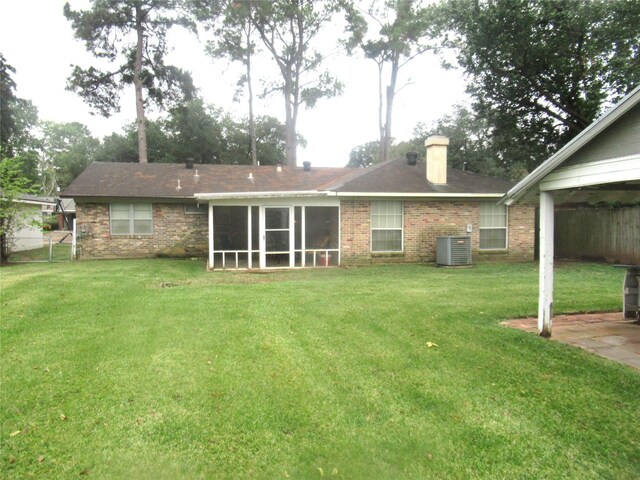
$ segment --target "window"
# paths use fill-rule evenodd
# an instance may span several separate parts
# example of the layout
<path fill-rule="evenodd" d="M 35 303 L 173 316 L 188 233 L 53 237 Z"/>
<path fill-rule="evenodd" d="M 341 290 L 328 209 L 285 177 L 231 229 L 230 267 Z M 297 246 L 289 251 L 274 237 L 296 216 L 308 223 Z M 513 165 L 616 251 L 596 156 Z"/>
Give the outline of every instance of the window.
<path fill-rule="evenodd" d="M 142 203 L 140 204 L 111 204 L 110 214 L 111 235 L 150 235 L 153 233 L 152 214 L 152 204 Z"/>
<path fill-rule="evenodd" d="M 486 202 L 480 204 L 480 249 L 507 249 L 507 206 Z"/>
<path fill-rule="evenodd" d="M 371 242 L 373 252 L 401 252 L 403 247 L 403 203 L 398 201 L 372 201 L 371 220 L 371 227 L 372 229 Z"/>
<path fill-rule="evenodd" d="M 208 205 L 206 204 L 185 204 L 185 213 L 188 214 L 208 214 Z"/>

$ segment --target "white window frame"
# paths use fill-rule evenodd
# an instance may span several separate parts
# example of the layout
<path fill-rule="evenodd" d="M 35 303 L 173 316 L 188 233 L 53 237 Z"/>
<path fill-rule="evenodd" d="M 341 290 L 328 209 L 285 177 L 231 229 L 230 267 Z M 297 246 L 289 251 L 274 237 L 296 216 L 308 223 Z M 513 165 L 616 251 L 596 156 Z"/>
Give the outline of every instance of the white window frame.
<path fill-rule="evenodd" d="M 370 247 L 371 253 L 400 253 L 404 252 L 404 201 L 394 201 L 380 200 L 380 201 L 371 201 L 370 222 Z M 388 227 L 378 227 L 374 228 L 373 224 L 374 212 L 374 204 L 388 204 L 393 203 L 400 204 L 400 227 L 386 228 Z M 397 231 L 400 230 L 400 250 L 374 250 L 374 243 L 373 241 L 374 231 Z"/>
<path fill-rule="evenodd" d="M 121 203 L 115 202 L 110 204 L 110 220 L 109 218 L 110 235 L 115 236 L 153 236 L 153 203 Z M 113 233 L 113 222 L 114 220 L 112 210 L 114 205 L 126 205 L 129 210 L 129 214 L 128 219 L 114 219 L 117 220 L 129 220 L 129 228 L 127 233 Z M 146 219 L 136 219 L 139 220 L 147 220 L 151 221 L 151 232 L 137 233 L 135 230 L 134 205 L 148 205 L 150 209 L 150 218 Z"/>
<path fill-rule="evenodd" d="M 509 211 L 508 206 L 504 205 L 498 205 L 494 203 L 490 202 L 481 202 L 479 206 L 479 238 L 478 240 L 479 250 L 486 251 L 503 251 L 508 249 L 509 245 L 509 231 L 508 227 L 509 223 Z M 505 227 L 482 227 L 482 220 L 483 216 L 482 213 L 482 205 L 487 205 L 500 206 L 504 209 L 504 213 Z M 505 232 L 505 243 L 504 247 L 490 248 L 482 247 L 482 230 L 497 230 L 502 228 Z"/>
<path fill-rule="evenodd" d="M 206 204 L 185 204 L 184 208 L 185 210 L 185 214 L 188 215 L 207 215 L 208 213 L 208 205 Z M 192 210 L 188 209 L 192 208 Z"/>

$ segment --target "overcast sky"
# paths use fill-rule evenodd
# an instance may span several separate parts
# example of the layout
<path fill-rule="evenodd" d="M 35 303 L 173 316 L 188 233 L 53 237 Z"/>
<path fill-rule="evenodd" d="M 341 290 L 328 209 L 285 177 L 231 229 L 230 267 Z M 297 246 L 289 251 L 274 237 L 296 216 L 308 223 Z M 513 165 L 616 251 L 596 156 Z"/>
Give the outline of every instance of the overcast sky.
<path fill-rule="evenodd" d="M 64 0 L 0 0 L 0 51 L 16 70 L 14 77 L 19 97 L 31 100 L 38 107 L 40 119 L 61 122 L 77 121 L 86 124 L 97 138 L 120 130 L 123 125 L 136 120 L 133 87 L 123 93 L 121 113 L 107 119 L 91 115 L 89 107 L 76 95 L 64 89 L 73 63 L 86 67 L 95 60 L 74 37 L 70 24 L 62 15 Z M 374 61 L 340 55 L 334 32 L 324 37 L 323 52 L 334 52 L 325 65 L 345 84 L 344 94 L 338 98 L 320 101 L 314 109 L 301 111 L 298 122 L 298 130 L 308 141 L 307 147 L 298 151 L 298 164 L 307 159 L 317 166 L 345 166 L 349 153 L 354 146 L 377 139 L 377 70 Z M 424 54 L 402 70 L 398 86 L 410 82 L 397 96 L 394 110 L 393 135 L 399 140 L 409 139 L 417 122 L 429 123 L 450 112 L 453 105 L 464 99 L 464 82 L 460 71 L 440 69 L 438 58 Z M 205 101 L 240 116 L 246 114 L 246 104 L 232 101 L 239 70 L 223 61 L 214 62 L 204 55 L 202 46 L 197 39 L 183 32 L 175 31 L 169 36 L 173 50 L 168 62 L 191 72 L 195 83 Z M 256 109 L 258 114 L 271 114 L 283 120 L 283 100 L 277 94 L 262 100 L 257 100 Z M 69 0 L 73 9 L 89 8 L 89 0 Z M 255 68 L 260 76 L 270 65 L 265 63 Z M 150 112 L 150 118 L 158 112 Z"/>

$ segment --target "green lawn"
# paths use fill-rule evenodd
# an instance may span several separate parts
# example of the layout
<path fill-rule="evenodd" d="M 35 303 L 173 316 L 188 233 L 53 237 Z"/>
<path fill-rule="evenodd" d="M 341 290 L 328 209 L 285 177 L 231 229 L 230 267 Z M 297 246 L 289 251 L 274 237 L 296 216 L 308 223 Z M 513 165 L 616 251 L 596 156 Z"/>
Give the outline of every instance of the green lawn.
<path fill-rule="evenodd" d="M 324 269 L 269 273 L 206 273 L 201 261 L 147 260 L 17 265 L 1 269 L 1 308 L 0 477 L 7 478 L 328 478 L 359 479 L 526 478 L 625 479 L 640 478 L 640 373 L 577 349 L 498 325 L 505 318 L 536 315 L 537 307 L 537 265 L 482 265 L 458 270 L 419 266 L 387 266 L 347 269 Z M 555 312 L 619 310 L 623 271 L 604 265 L 567 264 L 557 268 Z"/>

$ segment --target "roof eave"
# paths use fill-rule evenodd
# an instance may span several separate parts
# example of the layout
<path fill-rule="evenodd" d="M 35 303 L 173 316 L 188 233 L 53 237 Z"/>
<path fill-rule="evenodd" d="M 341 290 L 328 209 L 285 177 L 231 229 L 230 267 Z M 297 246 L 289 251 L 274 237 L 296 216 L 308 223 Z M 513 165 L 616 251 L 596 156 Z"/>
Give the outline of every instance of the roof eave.
<path fill-rule="evenodd" d="M 504 196 L 504 192 L 496 193 L 436 193 L 414 192 L 338 192 L 335 194 L 339 197 L 393 197 L 404 198 L 408 197 L 419 198 L 500 198 Z"/>
<path fill-rule="evenodd" d="M 255 192 L 237 192 L 215 193 L 195 193 L 193 197 L 199 200 L 239 199 L 268 198 L 280 198 L 303 197 L 335 196 L 336 192 L 326 191 L 320 191 L 313 190 L 309 191 L 277 191 Z"/>
<path fill-rule="evenodd" d="M 55 206 L 56 204 L 55 202 L 45 201 L 33 200 L 17 199 L 13 198 L 12 202 L 16 203 L 32 205 L 47 206 Z"/>

